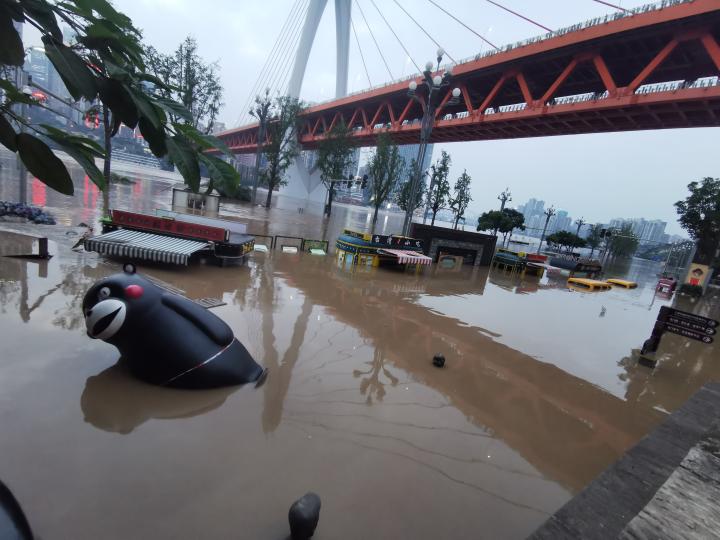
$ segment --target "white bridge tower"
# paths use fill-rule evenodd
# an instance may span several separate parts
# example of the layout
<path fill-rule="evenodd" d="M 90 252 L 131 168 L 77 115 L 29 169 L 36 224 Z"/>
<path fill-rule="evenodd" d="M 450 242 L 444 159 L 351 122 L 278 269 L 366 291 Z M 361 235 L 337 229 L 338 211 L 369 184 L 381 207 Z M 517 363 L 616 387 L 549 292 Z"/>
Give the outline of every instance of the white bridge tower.
<path fill-rule="evenodd" d="M 317 30 L 328 0 L 311 0 L 309 5 L 296 55 L 293 69 L 288 88 L 288 95 L 295 98 L 299 97 L 307 64 Z M 336 36 L 336 87 L 335 98 L 344 97 L 347 93 L 348 68 L 349 56 L 351 4 L 351 0 L 335 0 Z"/>
<path fill-rule="evenodd" d="M 310 0 L 300 40 L 296 54 L 293 69 L 288 87 L 288 93 L 290 97 L 298 98 L 300 93 L 308 60 L 319 24 L 327 4 L 327 0 Z M 336 38 L 336 83 L 335 98 L 347 96 L 351 12 L 351 0 L 335 0 Z M 287 186 L 281 190 L 284 195 L 320 202 L 324 200 L 325 194 L 319 174 L 316 170 L 309 170 L 301 159 L 296 159 L 287 172 L 289 177 Z"/>

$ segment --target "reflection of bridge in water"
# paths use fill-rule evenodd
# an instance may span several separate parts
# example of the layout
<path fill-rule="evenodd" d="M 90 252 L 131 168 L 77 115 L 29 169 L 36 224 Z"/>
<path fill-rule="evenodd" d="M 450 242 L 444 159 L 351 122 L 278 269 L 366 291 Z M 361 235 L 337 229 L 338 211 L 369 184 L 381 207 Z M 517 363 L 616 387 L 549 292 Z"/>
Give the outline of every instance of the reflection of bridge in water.
<path fill-rule="evenodd" d="M 440 315 L 413 303 L 412 293 L 400 294 L 392 290 L 392 274 L 387 272 L 373 276 L 352 276 L 334 271 L 319 260 L 312 271 L 290 269 L 291 262 L 276 258 L 275 269 L 314 304 L 325 307 L 334 317 L 356 329 L 383 357 L 368 370 L 364 365 L 357 365 L 359 384 L 368 386 L 367 391 L 384 394 L 393 385 L 392 378 L 381 375 L 393 366 L 406 371 L 413 379 L 439 392 L 470 421 L 510 446 L 547 477 L 574 491 L 579 490 L 655 426 L 663 416 L 653 409 L 619 399 L 572 375 L 494 341 L 488 332 Z M 448 368 L 440 371 L 431 365 L 430 359 L 437 351 L 444 351 L 449 359 Z M 291 342 L 302 336 L 307 323 L 299 319 L 310 315 L 304 308 L 297 322 Z M 288 380 L 274 382 L 270 376 L 268 383 L 281 385 L 286 394 L 292 371 L 280 369 Z M 484 286 L 484 275 L 481 286 L 462 281 L 464 291 Z M 387 381 L 383 388 L 380 376 Z M 371 394 L 363 392 L 367 400 Z"/>

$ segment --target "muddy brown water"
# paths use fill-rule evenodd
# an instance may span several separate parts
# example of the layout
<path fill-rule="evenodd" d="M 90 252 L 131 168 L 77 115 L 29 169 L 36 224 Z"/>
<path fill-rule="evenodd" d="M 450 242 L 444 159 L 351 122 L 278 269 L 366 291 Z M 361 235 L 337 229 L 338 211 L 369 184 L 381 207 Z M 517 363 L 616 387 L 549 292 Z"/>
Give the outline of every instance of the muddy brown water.
<path fill-rule="evenodd" d="M 663 337 L 661 365 L 652 372 L 637 365 L 637 349 L 649 333 L 660 306 L 671 302 L 652 295 L 658 266 L 638 260 L 608 270 L 638 280 L 640 288 L 591 294 L 569 291 L 561 277 L 519 280 L 481 268 L 452 272 L 433 267 L 420 273 L 338 268 L 333 258 L 276 253 L 254 254 L 244 268 L 226 268 L 198 265 L 188 268 L 142 267 L 142 271 L 182 289 L 190 298 L 217 297 L 228 303 L 215 309 L 270 374 L 264 386 L 192 392 L 153 387 L 132 379 L 118 364 L 118 353 L 112 346 L 86 337 L 80 306 L 84 292 L 96 279 L 119 270 L 118 262 L 70 250 L 79 229 L 34 226 L 27 230 L 47 232 L 55 256 L 48 263 L 0 258 L 0 423 L 0 478 L 12 488 L 41 538 L 286 538 L 289 503 L 310 489 L 321 494 L 323 504 L 317 538 L 523 538 L 707 381 L 718 379 L 719 349 L 673 336 Z M 251 232 L 330 238 L 345 226 L 362 227 L 367 211 L 338 206 L 329 224 L 311 206 L 298 213 L 296 201 L 281 199 L 272 211 L 231 205 L 226 213 L 248 223 Z M 66 226 L 97 219 L 99 200 L 78 176 L 78 194 L 71 200 L 45 191 L 45 204 Z M 117 207 L 143 211 L 168 206 L 168 182 L 138 179 L 136 184 L 117 186 L 112 195 Z M 680 306 L 711 317 L 718 314 L 717 298 Z M 445 369 L 433 368 L 430 358 L 439 351 L 448 358 Z M 396 228 L 398 216 L 382 216 L 381 227 Z M 0 195 L 13 188 L 4 176 Z"/>

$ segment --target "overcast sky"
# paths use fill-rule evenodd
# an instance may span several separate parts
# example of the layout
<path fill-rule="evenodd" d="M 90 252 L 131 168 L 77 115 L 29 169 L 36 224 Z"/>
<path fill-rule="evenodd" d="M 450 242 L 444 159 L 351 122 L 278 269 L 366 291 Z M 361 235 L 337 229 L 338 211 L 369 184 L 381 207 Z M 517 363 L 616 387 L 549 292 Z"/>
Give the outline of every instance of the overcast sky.
<path fill-rule="evenodd" d="M 509 185 L 515 206 L 532 197 L 540 198 L 590 222 L 607 221 L 615 217 L 643 217 L 668 221 L 668 233 L 681 233 L 672 204 L 685 196 L 687 182 L 706 176 L 720 177 L 720 160 L 717 152 L 720 128 L 538 138 L 502 141 L 458 143 L 442 145 L 453 157 L 452 181 L 466 169 L 472 177 L 473 211 L 483 211 L 498 205 L 497 195 Z M 115 0 L 116 6 L 130 16 L 149 42 L 161 51 L 171 52 L 187 34 L 197 38 L 202 57 L 220 62 L 225 105 L 220 118 L 229 128 L 238 124 L 251 90 L 296 0 Z M 543 33 L 541 29 L 482 0 L 434 0 L 498 46 Z M 334 1 L 329 0 L 312 51 L 300 97 L 308 102 L 333 98 L 335 87 L 335 36 Z M 482 41 L 425 0 L 397 0 L 457 61 L 488 49 Z M 614 11 L 592 0 L 503 0 L 503 4 L 554 30 Z M 374 0 L 419 66 L 434 58 L 436 47 L 392 0 Z M 407 76 L 416 70 L 370 0 L 357 0 L 382 49 L 393 77 Z M 352 16 L 373 86 L 391 79 L 354 0 Z M 368 78 L 363 68 L 355 38 L 351 34 L 349 92 L 368 88 Z M 647 3 L 636 0 L 612 0 L 625 8 Z M 439 155 L 441 146 L 435 146 L 434 158 Z"/>

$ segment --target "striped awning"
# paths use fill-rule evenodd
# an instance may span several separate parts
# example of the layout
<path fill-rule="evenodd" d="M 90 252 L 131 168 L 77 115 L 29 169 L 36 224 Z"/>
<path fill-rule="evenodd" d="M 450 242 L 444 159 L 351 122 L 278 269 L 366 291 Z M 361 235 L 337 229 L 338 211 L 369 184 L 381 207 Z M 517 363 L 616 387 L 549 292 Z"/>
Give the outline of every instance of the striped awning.
<path fill-rule="evenodd" d="M 377 254 L 384 255 L 389 255 L 397 257 L 399 263 L 403 264 L 404 263 L 413 264 L 430 265 L 433 259 L 421 253 L 414 251 L 394 249 L 379 249 Z"/>
<path fill-rule="evenodd" d="M 124 229 L 120 229 L 99 236 L 86 239 L 84 244 L 85 250 L 111 256 L 116 256 L 174 264 L 187 265 L 190 257 L 194 253 L 210 247 L 211 243 Z"/>

